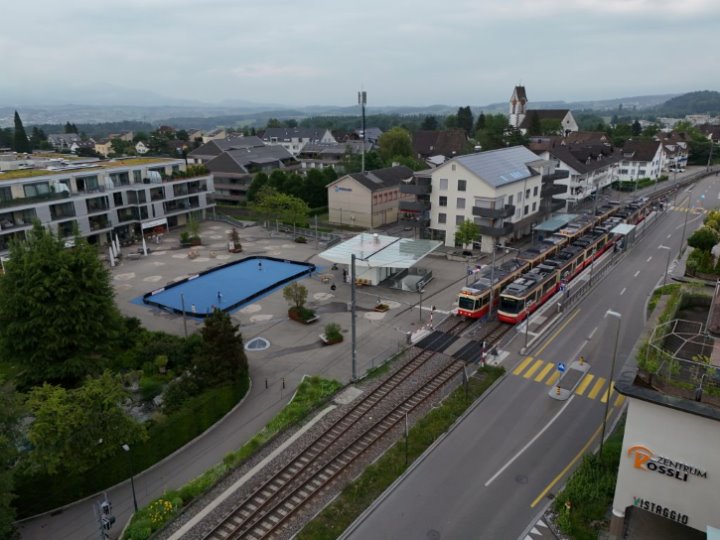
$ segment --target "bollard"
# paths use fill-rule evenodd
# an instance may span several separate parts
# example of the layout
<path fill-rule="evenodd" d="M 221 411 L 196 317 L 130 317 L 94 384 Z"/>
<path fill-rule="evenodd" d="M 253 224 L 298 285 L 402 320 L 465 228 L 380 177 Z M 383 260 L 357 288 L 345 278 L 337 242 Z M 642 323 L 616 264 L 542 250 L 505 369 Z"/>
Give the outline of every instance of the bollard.
<path fill-rule="evenodd" d="M 559 396 L 560 396 L 560 387 L 558 384 L 556 387 L 556 395 Z"/>
<path fill-rule="evenodd" d="M 584 365 L 584 360 L 585 362 L 584 356 L 581 355 L 579 359 L 579 363 L 581 366 Z"/>
<path fill-rule="evenodd" d="M 265 378 L 265 387 L 267 390 L 269 386 L 268 385 L 268 380 L 269 379 Z"/>
<path fill-rule="evenodd" d="M 285 385 L 285 379 L 283 376 L 282 381 L 282 387 L 284 390 L 286 386 Z"/>

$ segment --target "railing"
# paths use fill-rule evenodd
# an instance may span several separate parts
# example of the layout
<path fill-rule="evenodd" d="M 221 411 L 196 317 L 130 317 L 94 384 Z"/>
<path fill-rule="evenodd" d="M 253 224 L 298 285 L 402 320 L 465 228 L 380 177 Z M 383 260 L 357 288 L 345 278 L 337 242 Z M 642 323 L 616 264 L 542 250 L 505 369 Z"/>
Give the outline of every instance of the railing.
<path fill-rule="evenodd" d="M 401 182 L 399 188 L 400 193 L 420 195 L 427 195 L 431 193 L 431 184 L 406 184 Z"/>
<path fill-rule="evenodd" d="M 565 170 L 558 170 L 553 173 L 542 176 L 542 182 L 549 181 L 554 181 L 560 179 L 564 179 L 569 177 L 569 171 Z"/>
<path fill-rule="evenodd" d="M 422 201 L 409 201 L 399 200 L 399 211 L 424 211 L 430 209 L 430 203 Z"/>
<path fill-rule="evenodd" d="M 487 208 L 475 206 L 472 207 L 472 215 L 482 217 L 490 218 L 494 219 L 511 217 L 515 212 L 515 206 L 508 204 L 501 208 Z"/>
<path fill-rule="evenodd" d="M 514 229 L 514 225 L 511 223 L 505 223 L 498 227 L 482 225 L 478 225 L 478 229 L 480 234 L 486 235 L 494 237 L 498 237 L 510 235 Z"/>
<path fill-rule="evenodd" d="M 7 200 L 0 201 L 0 208 L 4 208 L 16 206 L 31 205 L 41 202 L 50 201 L 69 198 L 71 194 L 67 192 L 62 192 L 58 193 L 50 193 L 31 197 L 27 197 L 5 201 Z"/>

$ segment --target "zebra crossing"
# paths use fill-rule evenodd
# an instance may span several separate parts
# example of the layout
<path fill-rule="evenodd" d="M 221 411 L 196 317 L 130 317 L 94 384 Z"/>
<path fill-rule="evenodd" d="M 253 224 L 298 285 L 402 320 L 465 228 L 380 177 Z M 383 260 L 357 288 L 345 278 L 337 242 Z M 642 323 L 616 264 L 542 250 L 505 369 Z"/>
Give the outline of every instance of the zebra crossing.
<path fill-rule="evenodd" d="M 556 368 L 555 363 L 531 356 L 527 356 L 511 371 L 511 375 L 520 377 L 550 386 L 556 383 L 562 374 Z M 616 393 L 612 384 L 605 378 L 587 372 L 574 390 L 575 395 L 604 403 L 614 398 L 614 407 L 622 406 L 625 397 Z"/>

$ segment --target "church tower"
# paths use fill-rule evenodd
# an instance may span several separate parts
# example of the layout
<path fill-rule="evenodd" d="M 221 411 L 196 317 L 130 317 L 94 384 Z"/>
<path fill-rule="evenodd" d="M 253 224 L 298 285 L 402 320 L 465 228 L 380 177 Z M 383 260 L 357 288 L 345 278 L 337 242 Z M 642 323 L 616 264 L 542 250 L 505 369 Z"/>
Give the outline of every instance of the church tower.
<path fill-rule="evenodd" d="M 509 106 L 509 123 L 511 127 L 519 127 L 525 117 L 526 113 L 527 98 L 524 86 L 516 86 L 510 99 Z"/>

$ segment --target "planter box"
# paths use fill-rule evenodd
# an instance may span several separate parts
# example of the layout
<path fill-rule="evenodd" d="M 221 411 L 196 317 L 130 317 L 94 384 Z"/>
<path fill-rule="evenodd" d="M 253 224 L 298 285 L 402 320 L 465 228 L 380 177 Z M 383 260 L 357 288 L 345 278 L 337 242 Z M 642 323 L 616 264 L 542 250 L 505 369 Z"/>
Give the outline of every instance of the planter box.
<path fill-rule="evenodd" d="M 318 316 L 314 314 L 308 318 L 303 319 L 297 311 L 290 309 L 288 313 L 289 318 L 297 322 L 305 324 L 310 324 L 319 320 Z"/>
<path fill-rule="evenodd" d="M 374 307 L 374 311 L 379 312 L 385 312 L 389 310 L 391 308 L 386 304 L 379 304 Z"/>
<path fill-rule="evenodd" d="M 326 335 L 323 333 L 318 335 L 320 336 L 319 337 L 321 341 L 322 341 L 324 345 L 331 345 L 339 343 L 343 341 L 343 339 L 341 335 L 338 339 L 333 340 L 329 340 Z"/>

